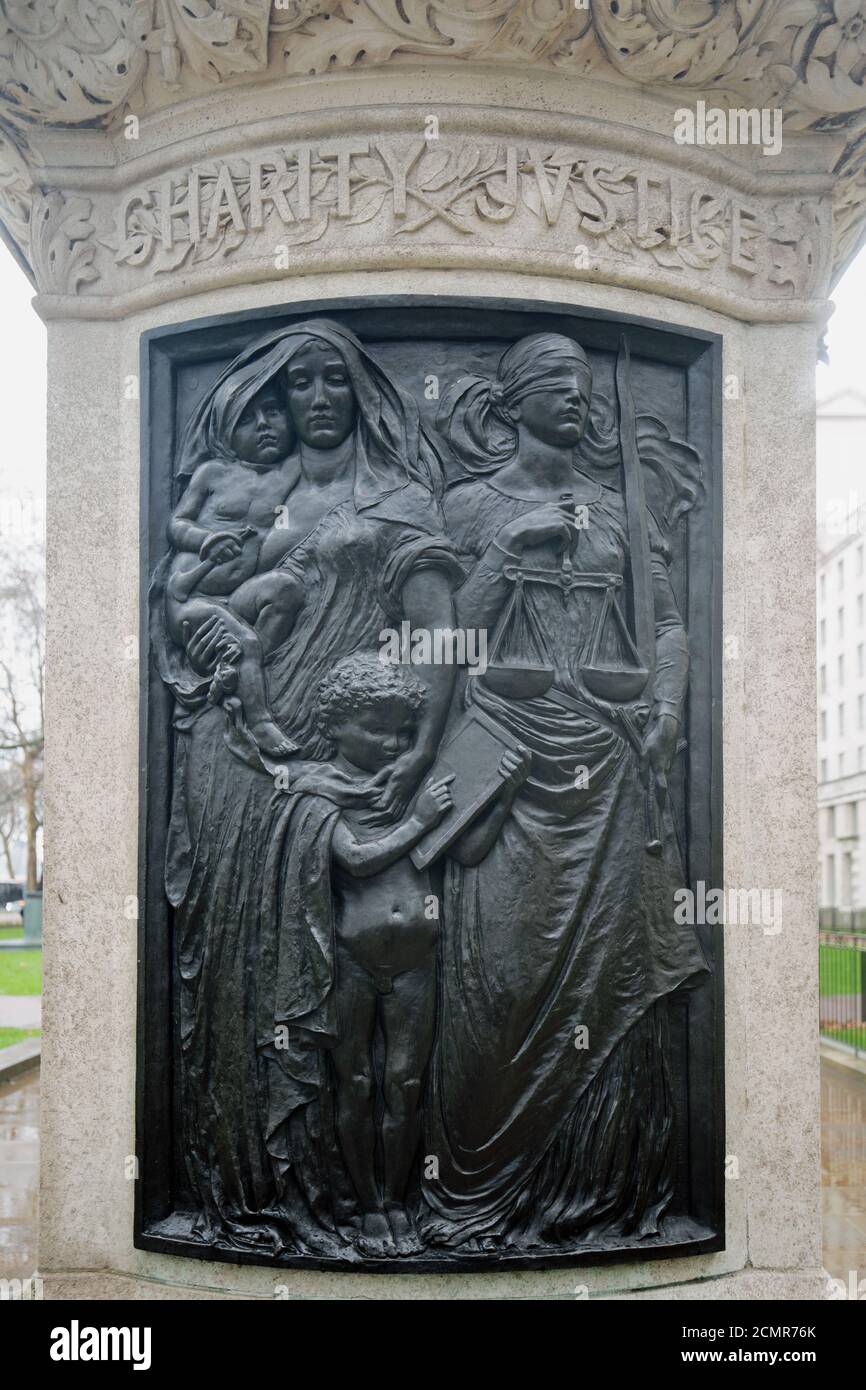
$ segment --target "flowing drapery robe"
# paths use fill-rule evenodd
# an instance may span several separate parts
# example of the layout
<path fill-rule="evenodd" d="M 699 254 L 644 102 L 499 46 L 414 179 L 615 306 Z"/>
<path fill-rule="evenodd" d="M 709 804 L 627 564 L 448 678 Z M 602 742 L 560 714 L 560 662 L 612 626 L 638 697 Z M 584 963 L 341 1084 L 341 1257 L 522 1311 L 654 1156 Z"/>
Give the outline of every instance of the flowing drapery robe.
<path fill-rule="evenodd" d="M 525 612 L 504 635 L 497 658 L 554 666 L 554 687 L 577 704 L 566 708 L 550 694 L 520 700 L 494 693 L 480 676 L 467 680 L 465 700 L 501 723 L 532 752 L 532 768 L 490 853 L 475 867 L 447 864 L 442 919 L 442 1008 L 424 1152 L 438 1159 L 438 1172 L 424 1183 L 431 1238 L 454 1246 L 476 1239 L 521 1245 L 570 1243 L 594 1229 L 653 1235 L 673 1193 L 674 1121 L 668 1071 L 666 997 L 706 969 L 693 929 L 674 924 L 673 892 L 683 882 L 673 823 L 666 811 L 663 855 L 646 852 L 645 797 L 636 749 L 615 709 L 594 698 L 583 679 L 603 593 L 579 587 L 565 598 L 556 586 L 525 582 Z M 537 506 L 482 480 L 461 482 L 445 496 L 448 532 L 476 562 L 464 590 L 494 596 L 501 615 L 508 585 L 483 554 L 500 527 Z M 654 689 L 641 700 L 675 706 L 682 698 L 688 665 L 684 634 L 671 589 L 665 545 L 650 517 L 658 658 Z M 577 488 L 590 513 L 573 549 L 573 571 L 627 573 L 628 540 L 623 500 L 618 492 L 584 479 Z M 524 550 L 526 565 L 557 566 L 551 546 Z M 611 627 L 602 644 L 602 657 L 622 658 Z M 473 626 L 472 602 L 457 594 L 460 622 Z M 640 721 L 640 700 L 624 708 Z"/>
<path fill-rule="evenodd" d="M 341 791 L 332 787 L 328 797 L 274 797 L 274 778 L 238 758 L 223 710 L 206 707 L 197 691 L 198 705 L 177 705 L 176 776 L 165 890 L 175 909 L 182 1109 L 186 1163 L 200 1235 L 266 1247 L 330 1251 L 335 1221 L 328 1163 L 327 1117 L 309 1089 L 301 1107 L 268 1040 L 286 1016 L 285 1000 L 275 996 L 268 962 L 275 960 L 283 891 L 292 891 L 299 864 L 322 864 Z M 276 717 L 300 746 L 300 760 L 323 760 L 329 751 L 314 722 L 319 679 L 339 660 L 357 650 L 378 651 L 382 629 L 402 620 L 401 594 L 408 575 L 432 566 L 458 583 L 463 574 L 442 529 L 441 511 L 428 491 L 410 483 L 363 507 L 354 498 L 334 508 L 282 561 L 301 575 L 307 597 L 292 632 L 267 663 L 269 695 Z M 300 883 L 307 911 L 316 914 L 315 885 L 311 877 Z M 152 609 L 156 650 L 167 643 L 157 602 Z M 168 674 L 183 659 L 176 649 L 161 655 Z"/>

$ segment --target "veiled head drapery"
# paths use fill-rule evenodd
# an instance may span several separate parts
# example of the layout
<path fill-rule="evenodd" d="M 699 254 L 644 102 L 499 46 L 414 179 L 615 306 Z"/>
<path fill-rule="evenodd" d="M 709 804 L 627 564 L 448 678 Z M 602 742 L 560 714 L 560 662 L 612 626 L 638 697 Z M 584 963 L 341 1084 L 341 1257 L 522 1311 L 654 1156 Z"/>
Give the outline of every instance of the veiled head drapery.
<path fill-rule="evenodd" d="M 413 481 L 438 496 L 444 484 L 441 463 L 431 439 L 422 426 L 418 406 L 409 393 L 395 383 L 350 329 L 324 319 L 313 319 L 296 328 L 281 329 L 256 340 L 229 363 L 191 417 L 181 445 L 178 475 L 189 476 L 199 464 L 213 457 L 232 458 L 231 434 L 244 408 L 263 387 L 278 377 L 297 354 L 316 343 L 334 348 L 344 362 L 353 390 L 357 407 L 355 467 L 355 504 L 363 510 Z"/>

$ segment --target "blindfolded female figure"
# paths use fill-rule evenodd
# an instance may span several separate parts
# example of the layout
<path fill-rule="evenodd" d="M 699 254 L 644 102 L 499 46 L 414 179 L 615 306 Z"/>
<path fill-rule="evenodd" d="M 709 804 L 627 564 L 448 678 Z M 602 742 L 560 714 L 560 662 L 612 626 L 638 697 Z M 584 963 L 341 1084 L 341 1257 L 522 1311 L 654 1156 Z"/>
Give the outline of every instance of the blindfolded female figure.
<path fill-rule="evenodd" d="M 647 852 L 645 781 L 666 776 L 676 749 L 688 676 L 687 640 L 670 583 L 667 548 L 651 514 L 645 515 L 651 575 L 655 674 L 649 687 L 614 704 L 591 689 L 593 665 L 613 668 L 635 650 L 615 621 L 600 629 L 602 608 L 629 580 L 636 538 L 630 531 L 622 493 L 575 467 L 578 445 L 585 448 L 593 386 L 590 362 L 578 344 L 559 334 L 543 333 L 520 339 L 503 355 L 495 379 L 464 378 L 444 401 L 439 423 L 468 476 L 445 495 L 448 532 L 476 563 L 455 598 L 461 626 L 490 629 L 497 652 L 486 677 L 468 680 L 465 700 L 502 725 L 532 753 L 532 768 L 493 847 L 479 864 L 447 866 L 443 914 L 443 1000 L 426 1152 L 439 1156 L 439 1175 L 425 1183 L 430 1238 L 447 1245 L 570 1246 L 602 1226 L 621 1235 L 653 1236 L 673 1194 L 674 1146 L 665 1000 L 705 967 L 693 930 L 673 925 L 673 891 L 682 880 L 668 811 L 661 854 Z"/>

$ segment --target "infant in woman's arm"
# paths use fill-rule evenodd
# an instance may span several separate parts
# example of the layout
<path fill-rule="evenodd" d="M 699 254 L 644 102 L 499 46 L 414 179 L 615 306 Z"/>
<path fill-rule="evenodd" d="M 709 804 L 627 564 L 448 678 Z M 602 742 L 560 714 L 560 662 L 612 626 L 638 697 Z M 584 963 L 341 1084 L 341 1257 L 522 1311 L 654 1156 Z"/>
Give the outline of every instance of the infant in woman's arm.
<path fill-rule="evenodd" d="M 230 440 L 236 459 L 213 458 L 198 465 L 167 527 L 173 550 L 166 590 L 166 621 L 169 635 L 190 654 L 190 640 L 217 617 L 224 635 L 219 673 L 222 694 L 237 694 L 251 736 L 261 752 L 276 760 L 296 752 L 296 745 L 276 722 L 268 701 L 263 657 L 286 639 L 304 600 L 303 584 L 290 568 L 257 573 L 262 539 L 269 532 L 293 484 L 288 457 L 291 436 L 287 408 L 274 385 L 263 388 L 243 410 Z"/>

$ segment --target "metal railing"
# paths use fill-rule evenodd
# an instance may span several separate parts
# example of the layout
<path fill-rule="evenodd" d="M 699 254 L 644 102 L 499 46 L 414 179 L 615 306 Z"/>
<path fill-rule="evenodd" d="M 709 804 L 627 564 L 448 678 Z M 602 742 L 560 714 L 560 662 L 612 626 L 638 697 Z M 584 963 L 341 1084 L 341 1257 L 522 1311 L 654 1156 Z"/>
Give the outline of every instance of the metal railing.
<path fill-rule="evenodd" d="M 866 935 L 821 930 L 819 934 L 819 1022 L 821 1036 L 841 1046 L 852 1049 L 859 1054 L 866 1055 Z"/>
<path fill-rule="evenodd" d="M 830 907 L 819 907 L 818 916 L 820 930 L 850 932 L 866 934 L 866 908 Z"/>

